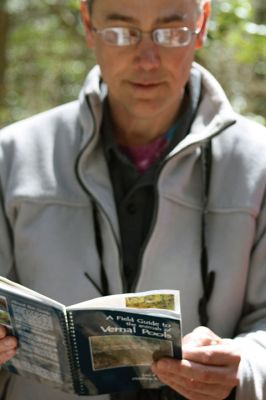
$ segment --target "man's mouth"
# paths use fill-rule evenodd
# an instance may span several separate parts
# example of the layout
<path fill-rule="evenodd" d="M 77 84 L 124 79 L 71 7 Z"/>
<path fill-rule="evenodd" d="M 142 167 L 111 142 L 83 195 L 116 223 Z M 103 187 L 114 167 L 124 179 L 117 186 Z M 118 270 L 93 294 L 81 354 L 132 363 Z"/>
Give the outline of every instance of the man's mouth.
<path fill-rule="evenodd" d="M 159 82 L 142 82 L 134 81 L 129 83 L 131 84 L 131 85 L 137 89 L 137 88 L 146 90 L 150 89 L 154 89 L 158 87 L 163 83 Z"/>

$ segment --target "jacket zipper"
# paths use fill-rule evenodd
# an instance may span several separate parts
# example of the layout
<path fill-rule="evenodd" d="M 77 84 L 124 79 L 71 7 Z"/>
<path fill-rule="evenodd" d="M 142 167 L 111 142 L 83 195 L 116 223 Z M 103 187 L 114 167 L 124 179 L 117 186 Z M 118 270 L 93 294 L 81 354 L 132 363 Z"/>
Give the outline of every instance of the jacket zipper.
<path fill-rule="evenodd" d="M 134 292 L 137 286 L 142 268 L 143 257 L 146 250 L 149 242 L 153 233 L 157 218 L 158 211 L 159 197 L 159 192 L 158 185 L 161 173 L 165 166 L 170 161 L 177 156 L 181 156 L 179 155 L 186 150 L 186 151 L 192 148 L 196 148 L 203 145 L 203 144 L 217 136 L 226 129 L 235 124 L 235 121 L 233 121 L 224 126 L 217 131 L 210 135 L 206 139 L 189 145 L 173 155 L 166 158 L 158 169 L 156 176 L 156 188 L 155 199 L 154 210 L 150 228 L 146 238 L 142 246 L 140 251 L 138 265 L 136 270 L 137 272 L 133 283 L 131 289 Z"/>
<path fill-rule="evenodd" d="M 159 195 L 158 184 L 161 173 L 167 163 L 174 158 L 179 155 L 186 150 L 192 149 L 197 147 L 212 139 L 218 135 L 223 131 L 233 125 L 235 122 L 234 120 L 216 131 L 207 138 L 195 143 L 195 142 L 180 150 L 180 151 L 165 159 L 158 170 L 156 178 L 156 186 L 155 203 L 153 215 L 150 228 L 147 236 L 142 246 L 140 251 L 138 265 L 136 270 L 137 272 L 133 283 L 130 291 L 135 291 L 139 278 L 142 267 L 143 256 L 151 237 L 154 230 L 156 219 L 158 212 L 158 201 Z M 84 191 L 88 194 L 94 203 L 106 218 L 111 228 L 115 242 L 117 246 L 119 262 L 119 267 L 120 275 L 122 282 L 122 286 L 123 292 L 127 291 L 127 286 L 125 281 L 125 277 L 123 268 L 122 251 L 120 244 L 114 230 L 111 222 L 108 215 L 100 204 L 97 200 L 87 188 L 82 178 L 79 170 L 79 166 L 80 160 L 83 154 L 96 134 L 96 119 L 88 96 L 86 96 L 87 103 L 93 119 L 94 129 L 91 138 L 81 151 L 77 159 L 76 166 L 76 175 L 79 182 Z"/>
<path fill-rule="evenodd" d="M 94 128 L 90 139 L 81 151 L 76 160 L 75 172 L 79 183 L 83 189 L 88 195 L 99 211 L 104 215 L 108 222 L 111 228 L 112 233 L 117 247 L 119 263 L 120 276 L 121 276 L 123 292 L 125 292 L 126 285 L 125 284 L 125 279 L 123 271 L 122 252 L 121 247 L 111 222 L 108 215 L 105 211 L 101 205 L 89 190 L 84 182 L 80 172 L 79 166 L 82 156 L 86 150 L 96 134 L 96 119 L 88 96 L 86 96 L 87 103 L 93 119 L 93 124 Z M 87 278 L 94 284 L 95 288 L 99 291 L 99 287 L 89 278 L 87 273 Z M 98 256 L 102 259 L 102 254 Z M 103 266 L 104 268 L 104 263 Z"/>

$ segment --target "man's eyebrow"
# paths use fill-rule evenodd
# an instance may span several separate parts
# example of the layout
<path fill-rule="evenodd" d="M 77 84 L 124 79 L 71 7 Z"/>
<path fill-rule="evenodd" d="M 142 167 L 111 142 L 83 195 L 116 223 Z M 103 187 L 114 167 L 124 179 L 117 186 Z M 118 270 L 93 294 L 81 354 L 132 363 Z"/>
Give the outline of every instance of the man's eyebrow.
<path fill-rule="evenodd" d="M 170 15 L 162 17 L 157 18 L 155 22 L 157 24 L 162 24 L 174 22 L 181 22 L 185 20 L 187 16 L 188 15 L 184 14 L 175 13 Z M 123 14 L 116 13 L 112 13 L 105 16 L 105 20 L 106 22 L 113 21 L 119 21 L 131 23 L 138 23 L 137 19 L 134 18 Z"/>
<path fill-rule="evenodd" d="M 106 22 L 113 21 L 117 21 L 128 22 L 133 23 L 137 21 L 132 17 L 122 14 L 117 13 L 113 13 L 105 16 L 105 20 Z"/>
<path fill-rule="evenodd" d="M 187 16 L 186 14 L 180 14 L 176 13 L 168 16 L 162 17 L 157 18 L 156 20 L 156 24 L 161 24 L 175 22 L 181 22 L 185 20 Z"/>

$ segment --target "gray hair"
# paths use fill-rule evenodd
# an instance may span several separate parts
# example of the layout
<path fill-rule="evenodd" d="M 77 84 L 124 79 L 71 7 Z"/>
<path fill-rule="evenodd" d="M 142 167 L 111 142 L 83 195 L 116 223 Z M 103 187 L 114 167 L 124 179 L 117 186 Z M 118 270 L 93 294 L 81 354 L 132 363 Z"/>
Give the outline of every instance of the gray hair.
<path fill-rule="evenodd" d="M 196 2 L 199 8 L 199 12 L 201 12 L 203 8 L 204 4 L 209 0 L 196 0 Z M 88 7 L 90 12 L 92 11 L 92 7 L 93 3 L 95 0 L 88 0 L 87 3 L 88 3 Z"/>
<path fill-rule="evenodd" d="M 202 11 L 204 4 L 209 0 L 196 0 L 199 10 L 200 11 Z"/>

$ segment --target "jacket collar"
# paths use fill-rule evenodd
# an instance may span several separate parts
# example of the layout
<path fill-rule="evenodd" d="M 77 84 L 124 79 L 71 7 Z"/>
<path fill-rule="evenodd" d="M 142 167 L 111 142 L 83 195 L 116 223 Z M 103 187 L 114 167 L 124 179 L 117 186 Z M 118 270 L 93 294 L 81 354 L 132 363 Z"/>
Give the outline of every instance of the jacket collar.
<path fill-rule="evenodd" d="M 100 205 L 112 223 L 116 238 L 119 238 L 119 228 L 114 200 L 113 191 L 102 147 L 100 144 L 100 133 L 99 135 L 103 112 L 103 100 L 107 94 L 106 86 L 102 81 L 100 70 L 97 65 L 89 74 L 80 95 L 80 120 L 83 132 L 81 143 L 81 151 L 77 166 L 77 170 L 81 181 L 94 200 Z M 217 81 L 203 68 L 196 64 L 193 64 L 192 69 L 193 74 L 193 68 L 199 69 L 202 74 L 202 99 L 195 119 L 192 125 L 190 133 L 175 147 L 169 155 L 171 157 L 185 148 L 190 148 L 208 140 L 216 135 L 228 126 L 232 125 L 235 119 L 235 115 L 223 91 Z"/>
<path fill-rule="evenodd" d="M 216 135 L 228 126 L 232 125 L 236 121 L 236 116 L 222 88 L 215 78 L 204 68 L 197 63 L 193 63 L 191 71 L 191 77 L 196 69 L 202 73 L 202 99 L 198 109 L 197 115 L 192 125 L 190 133 L 186 137 L 177 147 L 183 148 L 194 143 L 206 141 Z M 83 129 L 84 134 L 82 142 L 82 147 L 90 143 L 90 148 L 95 146 L 98 141 L 103 112 L 103 100 L 107 94 L 107 88 L 102 79 L 99 66 L 97 65 L 91 70 L 86 79 L 79 97 L 80 107 L 80 119 Z"/>

